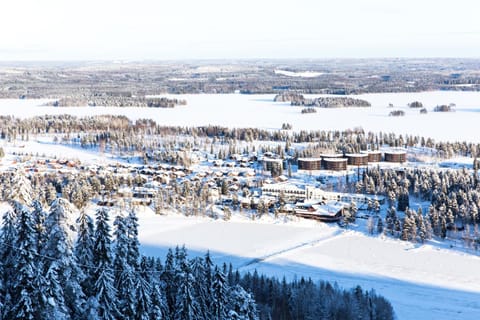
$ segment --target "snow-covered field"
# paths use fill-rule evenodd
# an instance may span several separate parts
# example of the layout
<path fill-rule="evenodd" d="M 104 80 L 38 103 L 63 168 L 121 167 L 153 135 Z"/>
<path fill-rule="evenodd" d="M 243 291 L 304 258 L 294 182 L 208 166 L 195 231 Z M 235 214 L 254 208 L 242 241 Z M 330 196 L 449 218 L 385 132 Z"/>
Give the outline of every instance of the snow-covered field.
<path fill-rule="evenodd" d="M 388 93 L 359 95 L 355 97 L 367 100 L 372 104 L 372 108 L 319 109 L 314 114 L 301 114 L 301 107 L 292 107 L 287 103 L 273 103 L 273 95 L 207 94 L 191 94 L 174 96 L 187 101 L 187 105 L 168 109 L 145 108 L 81 107 L 58 108 L 54 107 L 37 107 L 46 100 L 16 100 L 8 99 L 0 100 L 0 114 L 21 117 L 37 115 L 66 113 L 81 116 L 97 114 L 122 114 L 134 120 L 141 118 L 150 118 L 164 125 L 196 126 L 209 124 L 233 127 L 255 127 L 269 129 L 279 129 L 284 122 L 292 124 L 294 130 L 341 129 L 361 127 L 368 131 L 394 132 L 404 134 L 417 134 L 441 140 L 455 140 L 480 142 L 480 135 L 475 134 L 480 118 L 480 92 L 469 92 L 436 91 L 417 93 Z M 456 112 L 446 113 L 437 113 L 432 111 L 436 105 L 456 103 Z M 418 100 L 428 109 L 428 114 L 421 115 L 418 109 L 409 109 L 406 104 Z M 389 117 L 390 110 L 404 110 L 407 114 L 403 117 Z M 387 107 L 391 103 L 393 108 Z"/>
<path fill-rule="evenodd" d="M 188 218 L 179 215 L 157 216 L 148 211 L 140 213 L 140 239 L 145 253 L 163 256 L 167 248 L 185 244 L 191 255 L 203 254 L 209 249 L 216 263 L 230 262 L 242 271 L 252 271 L 256 269 L 261 273 L 290 278 L 303 276 L 332 281 L 336 281 L 340 285 L 348 288 L 359 284 L 366 289 L 373 288 L 392 302 L 399 319 L 477 319 L 480 312 L 480 258 L 460 251 L 452 250 L 433 245 L 417 245 L 378 236 L 368 236 L 356 231 L 341 229 L 335 225 L 330 225 L 304 220 L 286 222 L 273 220 L 269 218 L 253 221 L 234 215 L 231 221 L 214 220 L 194 217 Z"/>
<path fill-rule="evenodd" d="M 277 69 L 279 70 L 274 70 L 274 74 L 278 74 L 291 77 L 295 77 L 310 78 L 317 77 L 323 74 L 322 72 L 305 71 L 303 72 L 292 72 L 292 71 Z"/>
<path fill-rule="evenodd" d="M 6 156 L 0 162 L 2 166 L 7 167 L 14 164 L 16 157 L 12 155 L 25 153 L 52 158 L 74 160 L 78 160 L 82 163 L 86 163 L 100 165 L 105 165 L 122 161 L 118 157 L 114 157 L 110 154 L 102 153 L 101 155 L 93 150 L 83 149 L 79 147 L 73 147 L 52 142 L 52 137 L 33 137 L 28 141 L 18 141 L 15 143 L 5 143 L 1 146 L 5 150 Z"/>

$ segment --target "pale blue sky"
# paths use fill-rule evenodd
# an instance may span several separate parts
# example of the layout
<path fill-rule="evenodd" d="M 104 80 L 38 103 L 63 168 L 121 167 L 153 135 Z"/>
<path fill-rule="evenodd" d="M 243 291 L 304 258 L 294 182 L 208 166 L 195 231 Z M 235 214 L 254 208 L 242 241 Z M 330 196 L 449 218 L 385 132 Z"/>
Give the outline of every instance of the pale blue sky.
<path fill-rule="evenodd" d="M 131 60 L 154 59 L 259 58 L 400 57 L 480 57 L 480 26 L 478 15 L 480 11 L 480 0 L 404 0 L 400 1 L 382 0 L 305 0 L 287 1 L 245 0 L 241 1 L 215 0 L 81 0 L 13 0 L 3 2 L 0 6 L 0 60 L 100 60 L 123 59 Z"/>

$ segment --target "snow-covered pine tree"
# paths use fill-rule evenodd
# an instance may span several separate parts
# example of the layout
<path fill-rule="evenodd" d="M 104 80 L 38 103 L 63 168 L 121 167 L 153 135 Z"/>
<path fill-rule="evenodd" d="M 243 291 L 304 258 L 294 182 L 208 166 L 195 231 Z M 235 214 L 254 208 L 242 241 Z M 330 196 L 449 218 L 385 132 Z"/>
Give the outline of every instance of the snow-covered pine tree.
<path fill-rule="evenodd" d="M 181 278 L 178 289 L 176 301 L 175 312 L 174 320 L 189 320 L 198 319 L 199 317 L 198 305 L 193 293 L 193 287 L 195 280 L 187 263 L 182 268 L 183 270 Z"/>
<path fill-rule="evenodd" d="M 213 280 L 212 287 L 212 293 L 213 301 L 212 299 L 211 309 L 212 319 L 221 320 L 226 319 L 227 315 L 227 311 L 228 293 L 229 289 L 226 281 L 225 276 L 218 267 L 215 267 Z"/>
<path fill-rule="evenodd" d="M 0 315 L 4 315 L 6 310 L 10 309 L 11 293 L 13 275 L 15 271 L 15 267 L 17 256 L 17 251 L 15 248 L 15 244 L 17 236 L 16 224 L 17 216 L 13 210 L 7 210 L 2 217 L 2 231 L 0 234 L 0 261 L 1 271 L 0 275 L 2 280 L 0 283 L 0 303 L 2 312 Z"/>
<path fill-rule="evenodd" d="M 164 284 L 161 279 L 162 274 L 164 269 L 160 259 L 156 258 L 153 262 L 153 272 L 150 279 L 152 288 L 151 293 L 151 308 L 150 310 L 151 318 L 156 319 L 167 319 L 168 313 L 168 308 L 166 302 L 165 295 L 163 289 Z"/>
<path fill-rule="evenodd" d="M 160 277 L 164 284 L 165 299 L 168 312 L 168 319 L 172 319 L 175 315 L 176 299 L 177 291 L 176 274 L 173 251 L 169 249 L 166 256 L 165 261 L 165 265 L 162 273 Z"/>
<path fill-rule="evenodd" d="M 24 175 L 23 171 L 19 170 L 12 177 L 10 184 L 12 189 L 8 196 L 8 200 L 15 201 L 28 206 L 32 203 L 34 192 L 30 180 Z"/>
<path fill-rule="evenodd" d="M 203 320 L 204 319 L 210 319 L 211 315 L 209 311 L 209 303 L 211 299 L 211 294 L 210 285 L 207 281 L 205 269 L 205 263 L 202 258 L 198 257 L 194 257 L 191 262 L 191 268 L 192 274 L 196 280 L 194 284 L 194 294 L 198 302 L 199 308 L 199 312 Z"/>
<path fill-rule="evenodd" d="M 97 312 L 99 319 L 112 320 L 116 319 L 119 315 L 118 308 L 117 310 L 116 291 L 114 285 L 114 278 L 112 270 L 113 261 L 112 256 L 112 242 L 110 233 L 109 214 L 105 208 L 101 208 L 96 211 L 96 224 L 94 248 L 93 252 L 94 270 L 93 279 L 94 285 L 93 292 L 98 304 Z"/>
<path fill-rule="evenodd" d="M 128 214 L 126 221 L 127 232 L 128 240 L 128 249 L 127 258 L 128 264 L 134 268 L 134 270 L 137 270 L 140 256 L 139 252 L 138 229 L 138 219 L 134 210 L 135 209 L 131 209 Z"/>
<path fill-rule="evenodd" d="M 161 288 L 161 285 L 159 281 L 154 281 L 152 284 L 151 294 L 151 298 L 150 317 L 152 319 L 159 320 L 168 319 L 167 316 L 168 312 L 168 308 L 164 299 Z"/>
<path fill-rule="evenodd" d="M 137 275 L 133 266 L 130 265 L 128 259 L 129 245 L 130 239 L 128 238 L 127 219 L 121 215 L 117 215 L 114 221 L 115 251 L 115 256 L 113 262 L 114 282 L 117 293 L 118 305 L 118 309 L 125 319 L 134 319 L 135 313 L 135 285 L 137 281 Z"/>
<path fill-rule="evenodd" d="M 115 282 L 117 283 L 123 270 L 127 267 L 128 240 L 126 219 L 120 214 L 115 217 L 113 224 L 114 225 L 115 247 L 115 254 L 113 262 L 113 266 L 115 278 Z"/>
<path fill-rule="evenodd" d="M 36 200 L 35 199 L 32 203 L 32 207 L 33 209 L 32 214 L 34 222 L 35 232 L 37 240 L 37 244 L 38 248 L 39 248 L 43 247 L 46 242 L 47 238 L 47 236 L 45 228 L 45 222 L 47 217 L 47 213 L 43 208 L 40 201 Z"/>
<path fill-rule="evenodd" d="M 11 266 L 14 271 L 10 280 L 11 286 L 8 291 L 11 296 L 9 300 L 11 304 L 6 307 L 4 319 L 36 319 L 39 315 L 37 314 L 36 303 L 33 299 L 37 296 L 35 284 L 35 262 L 38 254 L 37 250 L 33 219 L 31 214 L 25 206 L 15 201 L 12 205 L 16 214 L 19 218 L 16 232 L 16 236 L 13 247 L 16 249 L 16 258 Z"/>
<path fill-rule="evenodd" d="M 214 265 L 212 260 L 211 259 L 210 253 L 208 250 L 206 254 L 205 253 L 204 264 L 205 284 L 206 288 L 205 292 L 206 298 L 205 297 L 206 303 L 206 307 L 209 312 L 210 313 L 212 301 L 213 301 L 212 291 L 214 275 Z"/>
<path fill-rule="evenodd" d="M 256 308 L 256 304 L 251 294 L 247 292 L 239 285 L 235 285 L 230 291 L 230 300 L 231 302 L 228 308 L 229 308 L 228 319 L 249 320 L 254 320 L 258 319 Z"/>
<path fill-rule="evenodd" d="M 150 284 L 151 280 L 147 270 L 148 266 L 146 262 L 146 258 L 142 256 L 142 262 L 140 265 L 140 274 L 136 275 L 135 292 L 135 320 L 149 320 L 149 311 L 151 307 L 151 298 L 152 288 Z"/>
<path fill-rule="evenodd" d="M 82 210 L 76 222 L 78 226 L 77 240 L 75 244 L 74 253 L 76 259 L 83 274 L 83 276 L 80 282 L 84 293 L 87 298 L 93 296 L 93 258 L 94 236 L 94 223 L 92 218 L 86 214 L 86 212 Z"/>
<path fill-rule="evenodd" d="M 45 262 L 45 271 L 50 271 L 58 274 L 58 281 L 62 287 L 65 304 L 63 307 L 58 300 L 56 306 L 60 310 L 66 309 L 73 319 L 84 319 L 85 296 L 80 283 L 83 276 L 82 270 L 78 266 L 73 250 L 76 226 L 74 218 L 74 207 L 66 200 L 62 198 L 58 198 L 52 202 L 50 210 L 45 222 L 45 231 L 47 235 L 47 241 L 44 246 L 42 254 L 48 258 Z M 47 297 L 47 299 L 57 299 L 59 297 Z M 56 294 L 58 291 L 51 291 Z"/>
<path fill-rule="evenodd" d="M 45 276 L 45 289 L 44 294 L 46 301 L 45 305 L 42 311 L 41 318 L 44 319 L 70 319 L 66 305 L 64 295 L 64 289 L 60 282 L 59 277 L 60 279 L 59 273 L 60 267 L 57 260 L 50 263 L 46 263 L 48 266 Z"/>
<path fill-rule="evenodd" d="M 182 270 L 180 271 L 185 271 L 182 269 L 188 265 L 187 260 L 187 254 L 185 246 L 179 247 L 180 246 L 176 246 L 175 251 L 175 260 L 174 260 L 176 268 Z"/>

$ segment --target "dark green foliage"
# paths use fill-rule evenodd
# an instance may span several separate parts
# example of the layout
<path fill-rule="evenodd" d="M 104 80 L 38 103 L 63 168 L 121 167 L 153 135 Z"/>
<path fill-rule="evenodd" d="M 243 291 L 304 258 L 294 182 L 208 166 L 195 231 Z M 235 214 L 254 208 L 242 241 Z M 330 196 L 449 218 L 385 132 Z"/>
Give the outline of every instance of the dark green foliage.
<path fill-rule="evenodd" d="M 260 319 L 276 319 L 280 320 L 301 319 L 395 319 L 394 311 L 390 303 L 382 297 L 378 296 L 374 291 L 364 291 L 358 286 L 351 290 L 345 290 L 326 282 L 315 283 L 310 279 L 302 278 L 289 283 L 285 280 L 280 281 L 275 278 L 260 276 L 256 273 L 244 275 L 240 281 L 243 287 L 252 293 L 257 303 Z"/>

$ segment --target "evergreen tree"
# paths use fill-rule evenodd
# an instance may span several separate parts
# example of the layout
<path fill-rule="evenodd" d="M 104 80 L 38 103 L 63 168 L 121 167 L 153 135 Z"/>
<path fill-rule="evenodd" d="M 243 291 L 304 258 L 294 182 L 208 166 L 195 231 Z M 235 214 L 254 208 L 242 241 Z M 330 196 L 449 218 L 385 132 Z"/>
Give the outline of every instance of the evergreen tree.
<path fill-rule="evenodd" d="M 420 213 L 418 216 L 418 222 L 419 220 L 418 227 L 418 235 L 422 243 L 424 243 L 428 236 L 427 233 L 427 229 L 422 215 Z"/>
<path fill-rule="evenodd" d="M 204 288 L 205 300 L 206 303 L 205 307 L 209 315 L 211 315 L 212 306 L 213 300 L 213 291 L 212 291 L 214 275 L 214 265 L 212 260 L 211 259 L 210 253 L 209 251 L 205 254 L 204 263 L 204 267 L 203 269 L 205 277 L 205 290 Z"/>
<path fill-rule="evenodd" d="M 251 294 L 247 292 L 239 285 L 235 285 L 231 290 L 230 297 L 231 295 L 231 304 L 229 307 L 228 319 L 250 320 L 254 320 L 258 319 L 257 315 L 256 304 Z"/>
<path fill-rule="evenodd" d="M 398 197 L 397 210 L 400 211 L 405 211 L 409 206 L 409 198 L 408 189 L 406 188 L 402 188 L 400 193 Z"/>
<path fill-rule="evenodd" d="M 73 253 L 73 245 L 76 227 L 74 219 L 74 208 L 68 201 L 62 198 L 58 198 L 52 204 L 48 215 L 45 222 L 45 231 L 48 239 L 43 250 L 43 254 L 49 258 L 45 261 L 45 271 L 50 271 L 52 275 L 56 274 L 58 281 L 61 285 L 61 288 L 50 291 L 63 297 L 65 305 L 61 305 L 59 300 L 56 306 L 60 311 L 64 309 L 71 314 L 73 319 L 82 319 L 85 305 L 85 296 L 80 284 L 83 274 L 77 263 L 75 255 Z M 54 285 L 57 280 L 52 278 L 51 284 Z M 61 299 L 58 297 L 50 297 L 56 299 Z"/>
<path fill-rule="evenodd" d="M 8 196 L 8 200 L 14 201 L 27 206 L 31 205 L 33 198 L 34 192 L 30 181 L 24 174 L 22 170 L 18 170 L 12 178 L 10 185 L 12 186 L 12 189 Z"/>
<path fill-rule="evenodd" d="M 17 256 L 13 265 L 14 271 L 10 280 L 12 285 L 10 289 L 11 301 L 11 308 L 6 310 L 6 319 L 34 319 L 39 316 L 36 313 L 36 301 L 32 299 L 37 296 L 35 284 L 35 271 L 36 267 L 35 262 L 37 258 L 37 249 L 35 236 L 34 223 L 30 212 L 26 207 L 19 203 L 14 203 L 13 206 L 17 216 L 19 217 L 18 226 L 16 233 L 16 238 L 14 242 L 14 246 L 17 251 Z"/>
<path fill-rule="evenodd" d="M 127 256 L 129 252 L 129 242 L 127 226 L 127 219 L 120 215 L 117 215 L 114 221 L 115 249 L 115 257 L 113 263 L 114 281 L 117 294 L 118 304 L 118 308 L 122 315 L 126 319 L 134 319 L 135 313 L 135 282 L 138 280 L 133 266 L 129 265 Z"/>
<path fill-rule="evenodd" d="M 168 309 L 168 308 L 164 299 L 160 285 L 159 281 L 154 281 L 152 285 L 151 296 L 150 319 L 155 320 L 160 320 L 167 319 Z"/>
<path fill-rule="evenodd" d="M 440 235 L 442 239 L 445 239 L 447 234 L 447 226 L 446 219 L 444 215 L 442 215 L 441 220 L 441 233 Z"/>
<path fill-rule="evenodd" d="M 47 213 L 43 208 L 40 201 L 36 200 L 35 199 L 32 203 L 32 209 L 33 207 L 32 215 L 34 220 L 35 232 L 37 240 L 37 244 L 38 248 L 41 248 L 47 241 L 47 236 L 45 228 L 45 222 L 47 217 Z"/>
<path fill-rule="evenodd" d="M 227 314 L 227 297 L 228 287 L 225 279 L 225 275 L 216 267 L 214 273 L 214 277 L 212 287 L 212 297 L 213 297 L 211 309 L 212 319 L 222 320 L 226 318 Z"/>
<path fill-rule="evenodd" d="M 410 219 L 407 217 L 405 217 L 405 220 L 403 224 L 402 223 L 401 235 L 401 239 L 405 241 L 409 240 L 409 235 L 410 227 L 409 222 L 410 224 Z"/>
<path fill-rule="evenodd" d="M 383 232 L 383 219 L 380 217 L 379 216 L 377 223 L 377 232 L 378 234 L 382 234 Z"/>
<path fill-rule="evenodd" d="M 168 312 L 168 318 L 172 320 L 175 314 L 176 300 L 177 291 L 176 282 L 176 272 L 174 262 L 174 257 L 173 253 L 171 249 L 169 249 L 166 256 L 164 269 L 161 275 L 161 280 L 163 281 L 164 285 L 165 299 Z"/>
<path fill-rule="evenodd" d="M 210 319 L 211 317 L 208 306 L 209 306 L 210 296 L 210 288 L 207 282 L 205 268 L 205 263 L 202 258 L 197 257 L 192 260 L 191 267 L 192 274 L 195 279 L 194 288 L 194 294 L 198 302 L 199 308 L 199 312 L 202 319 Z"/>
<path fill-rule="evenodd" d="M 75 244 L 74 253 L 76 259 L 79 263 L 79 268 L 82 270 L 83 276 L 80 280 L 83 291 L 87 298 L 93 296 L 93 258 L 94 236 L 94 223 L 92 218 L 87 215 L 85 211 L 81 211 L 79 217 L 76 222 L 78 226 L 78 231 L 77 240 Z"/>
<path fill-rule="evenodd" d="M 195 280 L 193 276 L 190 271 L 189 267 L 185 264 L 184 268 L 179 285 L 177 294 L 174 320 L 189 320 L 198 319 L 199 315 L 198 306 L 193 293 L 194 290 L 193 287 Z"/>
<path fill-rule="evenodd" d="M 13 286 L 13 280 L 16 269 L 15 265 L 17 257 L 16 243 L 17 239 L 17 235 L 16 224 L 17 216 L 14 211 L 10 210 L 3 214 L 2 231 L 0 234 L 0 265 L 2 270 L 1 277 L 2 281 L 0 283 L 0 304 L 2 304 L 2 314 L 4 314 L 12 307 L 11 304 L 12 299 L 11 295 Z"/>
<path fill-rule="evenodd" d="M 46 319 L 69 319 L 68 311 L 66 305 L 65 306 L 64 290 L 61 284 L 60 285 L 59 274 L 60 267 L 57 262 L 58 261 L 54 261 L 48 265 L 48 269 L 46 270 L 45 281 L 46 290 L 45 291 L 45 297 L 47 302 L 45 308 L 42 312 L 41 318 Z"/>
<path fill-rule="evenodd" d="M 109 213 L 105 208 L 101 208 L 96 211 L 96 222 L 95 239 L 93 252 L 94 270 L 93 278 L 94 284 L 93 291 L 96 301 L 98 304 L 97 314 L 100 319 L 111 320 L 116 319 L 119 315 L 116 303 L 116 291 L 114 285 L 114 276 L 112 270 L 112 263 L 113 265 L 111 246 L 112 242 L 110 233 L 109 218 Z"/>
<path fill-rule="evenodd" d="M 141 274 L 135 277 L 137 281 L 135 285 L 135 315 L 134 319 L 139 320 L 149 320 L 149 311 L 151 307 L 151 299 L 152 289 L 150 283 L 150 278 L 148 274 L 146 269 L 147 267 L 145 263 L 141 263 Z M 144 259 L 141 260 L 144 261 Z"/>
<path fill-rule="evenodd" d="M 128 263 L 134 270 L 138 269 L 139 258 L 140 256 L 139 252 L 138 229 L 138 219 L 136 213 L 133 209 L 130 210 L 126 219 L 127 232 L 128 240 L 128 248 L 127 259 Z"/>

